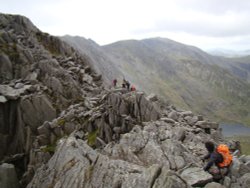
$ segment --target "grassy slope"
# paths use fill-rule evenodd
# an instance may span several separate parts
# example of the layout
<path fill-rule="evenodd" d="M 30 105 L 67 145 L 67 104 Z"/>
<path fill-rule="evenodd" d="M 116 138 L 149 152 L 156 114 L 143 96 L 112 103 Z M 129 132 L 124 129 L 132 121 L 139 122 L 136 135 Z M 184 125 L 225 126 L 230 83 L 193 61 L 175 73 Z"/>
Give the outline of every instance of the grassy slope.
<path fill-rule="evenodd" d="M 228 137 L 225 139 L 231 140 L 235 140 L 240 141 L 241 146 L 242 154 L 249 155 L 250 155 L 250 136 L 235 136 L 233 137 Z"/>
<path fill-rule="evenodd" d="M 189 52 L 182 53 L 175 48 L 174 44 L 171 44 L 170 50 L 165 48 L 163 42 L 157 49 L 157 42 L 149 45 L 138 41 L 127 41 L 115 44 L 107 47 L 108 48 L 107 52 L 116 56 L 118 64 L 126 73 L 132 81 L 136 83 L 148 93 L 153 92 L 168 100 L 176 106 L 185 109 L 190 109 L 195 112 L 203 114 L 207 117 L 214 118 L 217 120 L 224 120 L 244 123 L 246 124 L 250 122 L 249 111 L 250 113 L 250 103 L 248 97 L 250 85 L 242 81 L 237 79 L 231 74 L 216 65 L 205 64 L 199 61 L 199 56 L 195 56 L 198 52 L 193 53 Z M 203 61 L 209 61 L 211 57 L 210 56 L 207 60 L 204 54 L 202 54 Z"/>

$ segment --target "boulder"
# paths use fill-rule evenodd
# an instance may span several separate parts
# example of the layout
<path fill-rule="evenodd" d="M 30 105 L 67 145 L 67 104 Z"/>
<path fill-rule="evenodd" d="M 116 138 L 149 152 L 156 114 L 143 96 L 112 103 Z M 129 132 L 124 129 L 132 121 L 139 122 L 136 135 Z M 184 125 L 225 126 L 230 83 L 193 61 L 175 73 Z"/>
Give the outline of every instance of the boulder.
<path fill-rule="evenodd" d="M 100 74 L 96 74 L 94 75 L 93 76 L 93 81 L 100 81 L 102 79 L 102 75 Z"/>
<path fill-rule="evenodd" d="M 25 85 L 21 88 L 19 89 L 15 89 L 7 85 L 0 85 L 0 94 L 1 94 L 7 98 L 8 99 L 14 100 L 18 99 L 21 95 L 25 94 L 32 86 L 33 85 Z"/>
<path fill-rule="evenodd" d="M 56 117 L 56 111 L 53 107 L 51 103 L 45 95 L 33 95 L 28 98 L 22 99 L 20 103 L 20 108 L 21 106 L 23 120 L 25 124 L 31 127 L 32 131 L 34 131 L 35 132 L 38 127 L 44 123 L 44 121 L 50 121 Z M 32 117 L 31 115 L 32 113 Z"/>
<path fill-rule="evenodd" d="M 47 121 L 45 121 L 44 124 L 38 127 L 37 130 L 40 135 L 44 134 L 45 135 L 49 136 L 51 134 L 50 127 L 50 123 Z"/>
<path fill-rule="evenodd" d="M 176 121 L 178 120 L 178 113 L 176 111 L 172 111 L 168 114 L 168 118 L 172 119 Z"/>
<path fill-rule="evenodd" d="M 5 96 L 1 96 L 0 94 L 0 103 L 4 103 L 8 101 L 7 100 Z"/>
<path fill-rule="evenodd" d="M 111 93 L 108 97 L 107 102 L 112 108 L 109 113 L 110 117 L 110 122 L 117 122 L 115 119 L 117 118 L 115 114 L 120 115 L 129 115 L 132 117 L 136 117 L 137 122 L 138 121 L 145 121 L 156 120 L 160 118 L 160 110 L 158 106 L 149 101 L 145 98 L 144 93 L 138 92 L 128 93 L 123 95 L 120 93 Z"/>
<path fill-rule="evenodd" d="M 250 162 L 250 155 L 245 156 L 247 155 L 243 155 L 238 159 L 244 163 Z"/>
<path fill-rule="evenodd" d="M 186 132 L 185 128 L 181 127 L 177 127 L 176 129 L 175 127 L 174 133 L 172 138 L 179 141 L 183 142 L 185 138 Z"/>
<path fill-rule="evenodd" d="M 74 131 L 76 127 L 75 128 L 76 125 L 72 122 L 66 122 L 63 127 L 64 132 L 65 134 L 69 134 L 73 132 Z"/>
<path fill-rule="evenodd" d="M 165 122 L 168 123 L 174 124 L 176 122 L 172 119 L 163 117 L 163 118 L 160 119 L 160 120 Z"/>
<path fill-rule="evenodd" d="M 207 184 L 206 185 L 204 188 L 227 188 L 219 183 L 213 182 L 212 182 Z"/>
<path fill-rule="evenodd" d="M 194 186 L 203 186 L 212 181 L 212 175 L 206 172 L 201 168 L 195 167 L 191 167 L 186 169 L 181 173 L 181 176 L 189 185 Z"/>
<path fill-rule="evenodd" d="M 197 115 L 198 121 L 203 121 L 204 119 L 202 115 L 198 115 L 198 117 Z"/>
<path fill-rule="evenodd" d="M 239 175 L 240 171 L 241 165 L 242 164 L 238 158 L 237 157 L 233 157 L 233 162 L 230 168 L 230 170 L 232 175 L 237 178 L 238 176 L 239 178 L 240 173 Z"/>
<path fill-rule="evenodd" d="M 55 77 L 47 77 L 49 78 L 45 79 L 46 85 L 53 91 L 58 94 L 62 94 L 64 93 L 63 86 L 59 79 Z"/>
<path fill-rule="evenodd" d="M 137 173 L 133 174 L 131 173 L 126 177 L 124 182 L 122 182 L 121 187 L 129 188 L 134 187 L 150 187 L 154 184 L 155 180 L 158 176 L 161 170 L 160 166 L 156 164 L 154 165 L 153 165 L 148 168 L 147 168 L 141 172 L 140 171 Z"/>
<path fill-rule="evenodd" d="M 24 79 L 26 80 L 34 82 L 34 83 L 37 82 L 37 79 L 40 71 L 39 70 L 38 68 L 36 71 L 34 71 L 27 75 L 28 76 Z"/>
<path fill-rule="evenodd" d="M 201 121 L 197 121 L 195 125 L 198 127 L 205 129 L 218 129 L 219 125 L 219 124 L 215 122 Z"/>
<path fill-rule="evenodd" d="M 24 87 L 24 84 L 22 83 L 16 83 L 14 87 L 16 89 L 20 89 Z"/>
<path fill-rule="evenodd" d="M 38 143 L 41 145 L 46 145 L 50 144 L 49 136 L 43 134 L 38 136 L 37 135 Z"/>
<path fill-rule="evenodd" d="M 194 124 L 198 121 L 198 117 L 196 116 L 194 116 L 190 117 L 192 116 L 189 116 L 185 117 L 185 118 L 188 124 L 193 125 L 191 126 L 196 125 Z"/>
<path fill-rule="evenodd" d="M 240 179 L 240 182 L 242 186 L 242 188 L 249 188 L 250 186 L 250 173 L 248 173 L 244 174 Z"/>
<path fill-rule="evenodd" d="M 182 169 L 184 167 L 185 167 L 186 164 L 184 158 L 183 157 L 178 155 L 179 156 L 177 156 L 173 159 L 175 159 L 175 162 L 177 170 Z"/>
<path fill-rule="evenodd" d="M 186 182 L 181 179 L 178 175 L 171 171 L 164 168 L 162 168 L 161 174 L 159 176 L 156 180 L 153 186 L 153 188 L 178 188 L 189 187 Z"/>
<path fill-rule="evenodd" d="M 185 111 L 180 113 L 183 117 L 189 116 L 193 116 L 193 112 L 189 111 Z"/>
<path fill-rule="evenodd" d="M 152 93 L 153 94 L 151 94 L 145 98 L 148 98 L 146 99 L 153 102 L 158 100 L 157 95 Z"/>
<path fill-rule="evenodd" d="M 227 176 L 224 177 L 223 185 L 226 187 L 230 187 L 231 183 L 231 178 Z"/>

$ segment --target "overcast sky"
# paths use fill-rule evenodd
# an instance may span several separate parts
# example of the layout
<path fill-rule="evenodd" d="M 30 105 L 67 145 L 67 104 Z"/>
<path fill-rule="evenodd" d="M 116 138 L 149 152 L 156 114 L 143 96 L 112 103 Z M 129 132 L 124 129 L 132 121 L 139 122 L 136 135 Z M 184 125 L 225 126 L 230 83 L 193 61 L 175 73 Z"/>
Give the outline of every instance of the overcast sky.
<path fill-rule="evenodd" d="M 91 39 L 101 45 L 111 43 L 119 40 L 130 39 L 139 39 L 155 37 L 161 37 L 168 38 L 183 43 L 196 46 L 203 49 L 223 48 L 227 49 L 240 50 L 250 49 L 250 0 L 0 0 L 0 13 L 20 14 L 28 17 L 41 31 L 54 35 L 76 35 Z"/>

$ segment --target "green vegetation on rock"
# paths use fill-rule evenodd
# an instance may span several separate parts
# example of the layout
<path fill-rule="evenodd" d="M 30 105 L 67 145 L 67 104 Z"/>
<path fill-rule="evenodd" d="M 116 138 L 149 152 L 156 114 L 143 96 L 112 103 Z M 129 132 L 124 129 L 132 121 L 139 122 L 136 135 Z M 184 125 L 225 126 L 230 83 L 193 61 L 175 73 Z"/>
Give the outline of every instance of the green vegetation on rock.
<path fill-rule="evenodd" d="M 57 121 L 57 123 L 59 126 L 63 126 L 65 123 L 65 119 L 61 118 Z"/>
<path fill-rule="evenodd" d="M 99 130 L 100 129 L 96 129 L 95 131 L 88 133 L 87 140 L 88 145 L 92 147 L 93 146 L 95 145 L 97 137 Z"/>
<path fill-rule="evenodd" d="M 53 154 L 55 151 L 56 147 L 56 143 L 48 145 L 46 145 L 46 146 L 41 148 L 41 151 L 44 152 L 48 152 Z"/>

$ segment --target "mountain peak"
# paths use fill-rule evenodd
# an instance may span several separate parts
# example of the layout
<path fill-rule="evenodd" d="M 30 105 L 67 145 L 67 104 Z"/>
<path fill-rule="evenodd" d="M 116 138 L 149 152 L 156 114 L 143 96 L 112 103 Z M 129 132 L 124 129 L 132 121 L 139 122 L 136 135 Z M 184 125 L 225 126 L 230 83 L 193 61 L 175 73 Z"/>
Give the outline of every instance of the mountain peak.
<path fill-rule="evenodd" d="M 8 30 L 14 29 L 12 30 L 19 33 L 24 32 L 38 32 L 39 30 L 28 18 L 20 15 L 19 15 L 1 14 L 0 12 L 0 17 L 1 29 Z"/>

